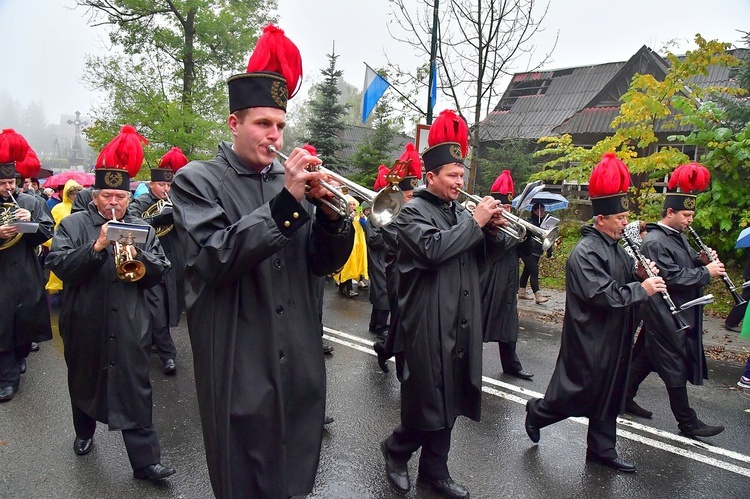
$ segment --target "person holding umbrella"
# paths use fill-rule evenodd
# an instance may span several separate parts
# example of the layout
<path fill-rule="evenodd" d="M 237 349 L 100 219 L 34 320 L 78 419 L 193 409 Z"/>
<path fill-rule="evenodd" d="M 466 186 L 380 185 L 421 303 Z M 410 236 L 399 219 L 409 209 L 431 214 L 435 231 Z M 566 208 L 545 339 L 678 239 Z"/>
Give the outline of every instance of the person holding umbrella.
<path fill-rule="evenodd" d="M 518 298 L 529 300 L 534 299 L 537 304 L 542 304 L 547 302 L 548 298 L 543 296 L 540 291 L 539 280 L 539 261 L 543 253 L 542 244 L 534 238 L 528 237 L 521 246 L 520 252 L 521 258 L 524 264 L 524 269 L 521 275 L 519 285 Z M 531 222 L 536 226 L 540 226 L 545 217 L 545 206 L 541 203 L 535 203 L 532 208 Z M 529 280 L 531 284 L 533 295 L 528 294 L 526 287 Z M 552 255 L 552 248 L 549 248 L 546 253 L 549 259 Z"/>

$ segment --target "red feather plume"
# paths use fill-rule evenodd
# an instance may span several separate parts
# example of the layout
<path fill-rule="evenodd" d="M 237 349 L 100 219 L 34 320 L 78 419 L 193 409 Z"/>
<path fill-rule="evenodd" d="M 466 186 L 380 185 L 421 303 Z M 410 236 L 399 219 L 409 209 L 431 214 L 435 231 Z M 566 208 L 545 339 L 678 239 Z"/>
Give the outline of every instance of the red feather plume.
<path fill-rule="evenodd" d="M 166 168 L 170 169 L 174 172 L 177 172 L 181 167 L 186 165 L 189 161 L 187 157 L 179 147 L 174 146 L 166 153 L 162 157 L 159 161 L 159 168 Z"/>
<path fill-rule="evenodd" d="M 503 170 L 491 187 L 491 192 L 496 193 L 510 195 L 512 196 L 514 192 L 514 186 L 510 170 Z"/>
<path fill-rule="evenodd" d="M 414 144 L 410 142 L 405 145 L 404 151 L 398 159 L 400 162 L 408 162 L 406 168 L 402 171 L 400 175 L 402 178 L 408 176 L 416 176 L 419 180 L 422 176 L 422 165 L 421 158 Z"/>
<path fill-rule="evenodd" d="M 97 160 L 96 168 L 111 168 L 127 170 L 130 177 L 134 177 L 138 172 L 142 166 L 144 154 L 142 144 L 148 144 L 148 142 L 143 136 L 139 135 L 134 127 L 130 125 L 126 125 L 122 127 L 120 134 L 110 141 L 101 152 Z"/>
<path fill-rule="evenodd" d="M 630 174 L 628 169 L 624 162 L 618 158 L 611 152 L 607 152 L 593 170 L 589 180 L 589 193 L 592 198 L 607 196 L 627 192 L 630 185 Z"/>
<path fill-rule="evenodd" d="M 309 154 L 313 156 L 317 156 L 317 151 L 315 147 L 313 145 L 309 144 L 305 144 L 300 147 L 305 150 L 309 153 Z"/>
<path fill-rule="evenodd" d="M 468 146 L 469 132 L 468 127 L 464 119 L 451 110 L 443 110 L 430 127 L 428 138 L 428 145 L 431 147 L 441 143 L 450 142 L 458 142 L 461 146 L 462 154 L 465 158 L 468 152 Z"/>
<path fill-rule="evenodd" d="M 672 174 L 668 183 L 668 189 L 674 191 L 679 187 L 680 191 L 684 193 L 699 192 L 704 191 L 708 186 L 710 182 L 710 174 L 707 168 L 695 162 L 691 162 L 677 167 Z"/>
<path fill-rule="evenodd" d="M 23 136 L 19 134 L 13 129 L 3 129 L 0 135 L 0 163 L 18 162 L 23 160 L 26 156 L 29 145 Z"/>
<path fill-rule="evenodd" d="M 24 178 L 33 178 L 37 176 L 41 169 L 41 163 L 35 152 L 29 146 L 25 158 L 21 161 L 16 161 L 16 171 Z"/>
<path fill-rule="evenodd" d="M 380 164 L 378 168 L 378 173 L 373 187 L 375 191 L 377 191 L 385 187 L 388 183 L 386 180 L 386 176 L 390 170 L 386 165 Z"/>
<path fill-rule="evenodd" d="M 273 24 L 269 24 L 264 29 L 248 62 L 247 72 L 268 71 L 275 72 L 282 75 L 286 81 L 290 99 L 298 92 L 302 74 L 302 67 L 301 56 L 298 48 L 290 39 L 285 36 L 284 31 Z"/>

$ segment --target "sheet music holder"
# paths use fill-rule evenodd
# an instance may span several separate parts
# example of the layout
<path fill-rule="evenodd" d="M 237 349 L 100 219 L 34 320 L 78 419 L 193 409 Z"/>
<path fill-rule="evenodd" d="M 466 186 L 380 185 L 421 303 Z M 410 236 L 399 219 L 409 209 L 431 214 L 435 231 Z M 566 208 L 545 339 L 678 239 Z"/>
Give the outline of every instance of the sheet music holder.
<path fill-rule="evenodd" d="M 542 222 L 540 226 L 540 228 L 546 230 L 550 229 L 554 227 L 558 224 L 560 220 L 554 216 L 548 215 Z"/>
<path fill-rule="evenodd" d="M 25 234 L 29 234 L 37 232 L 39 223 L 35 222 L 17 221 L 10 224 L 18 228 L 19 232 Z"/>
<path fill-rule="evenodd" d="M 108 224 L 107 237 L 109 240 L 117 242 L 121 244 L 133 244 L 146 242 L 149 230 L 148 226 L 143 225 L 123 223 L 123 222 L 110 221 Z"/>

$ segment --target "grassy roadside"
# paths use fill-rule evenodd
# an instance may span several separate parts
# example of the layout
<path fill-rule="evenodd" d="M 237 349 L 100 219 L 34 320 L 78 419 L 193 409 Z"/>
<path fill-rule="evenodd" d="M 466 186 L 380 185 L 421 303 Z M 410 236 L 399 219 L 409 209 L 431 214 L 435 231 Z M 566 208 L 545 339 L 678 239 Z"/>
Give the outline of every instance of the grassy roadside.
<path fill-rule="evenodd" d="M 573 222 L 560 222 L 560 234 L 562 238 L 560 245 L 556 247 L 551 258 L 544 256 L 540 259 L 540 285 L 542 289 L 565 290 L 565 264 L 568 256 L 579 239 L 582 222 L 575 221 Z M 704 291 L 705 294 L 711 293 L 715 298 L 714 303 L 706 306 L 704 312 L 717 317 L 725 318 L 734 305 L 734 301 L 726 286 L 721 279 L 713 279 Z M 741 285 L 743 268 L 738 265 L 727 266 L 728 273 L 735 285 Z"/>

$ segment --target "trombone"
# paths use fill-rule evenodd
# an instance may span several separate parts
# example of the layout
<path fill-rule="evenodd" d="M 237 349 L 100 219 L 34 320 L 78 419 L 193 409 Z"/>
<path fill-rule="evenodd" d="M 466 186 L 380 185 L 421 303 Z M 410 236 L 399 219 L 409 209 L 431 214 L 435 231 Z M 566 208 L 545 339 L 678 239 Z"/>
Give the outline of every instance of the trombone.
<path fill-rule="evenodd" d="M 322 166 L 315 166 L 311 165 L 308 167 L 325 174 L 342 184 L 343 188 L 337 188 L 324 181 L 320 181 L 320 185 L 331 192 L 335 198 L 333 202 L 323 199 L 321 201 L 343 217 L 349 216 L 349 204 L 344 193 L 351 191 L 371 204 L 371 213 L 368 220 L 376 226 L 381 227 L 388 225 L 396 218 L 403 205 L 403 197 L 397 185 L 399 179 L 396 175 L 392 175 L 387 186 L 380 191 L 376 192 L 361 186 L 338 174 Z M 274 145 L 268 145 L 267 149 L 269 153 L 275 154 L 284 160 L 288 160 L 288 156 L 277 150 Z M 392 170 L 397 169 L 398 164 Z"/>
<path fill-rule="evenodd" d="M 511 225 L 510 227 L 499 227 L 499 229 L 520 242 L 525 240 L 528 235 L 541 244 L 543 251 L 547 251 L 554 243 L 558 236 L 559 228 L 555 226 L 547 230 L 541 228 L 509 212 L 503 210 L 500 214 L 508 220 Z M 456 189 L 462 194 L 477 204 L 483 199 L 478 196 L 470 194 L 462 189 Z"/>

